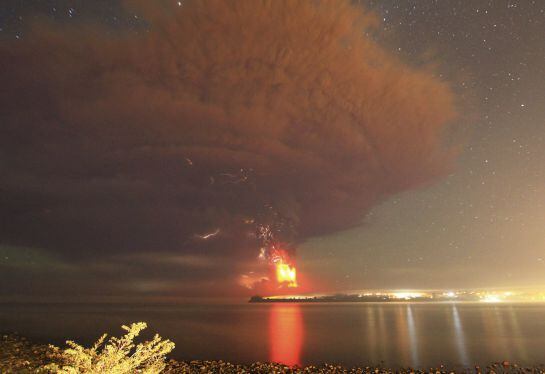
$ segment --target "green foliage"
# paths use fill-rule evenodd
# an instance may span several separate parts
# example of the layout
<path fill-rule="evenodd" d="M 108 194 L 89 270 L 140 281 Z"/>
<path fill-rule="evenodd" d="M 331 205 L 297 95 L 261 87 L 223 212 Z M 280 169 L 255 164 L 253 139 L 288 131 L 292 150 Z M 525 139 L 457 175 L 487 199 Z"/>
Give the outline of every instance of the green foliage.
<path fill-rule="evenodd" d="M 70 374 L 83 373 L 87 374 L 110 373 L 114 374 L 137 373 L 155 374 L 161 372 L 165 367 L 165 356 L 174 349 L 174 343 L 168 340 L 164 340 L 157 334 L 150 340 L 136 345 L 133 341 L 147 325 L 144 321 L 121 327 L 127 332 L 122 338 L 111 337 L 104 346 L 107 335 L 105 334 L 90 348 L 86 348 L 72 341 L 67 341 L 68 348 L 61 351 L 58 347 L 51 346 L 61 364 L 52 363 L 42 368 L 48 371 L 61 374 Z"/>

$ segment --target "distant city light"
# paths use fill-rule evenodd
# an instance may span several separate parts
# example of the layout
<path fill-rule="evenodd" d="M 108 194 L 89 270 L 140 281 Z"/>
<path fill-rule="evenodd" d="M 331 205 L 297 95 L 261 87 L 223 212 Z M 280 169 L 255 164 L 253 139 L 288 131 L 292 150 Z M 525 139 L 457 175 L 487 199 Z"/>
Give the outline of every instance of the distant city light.
<path fill-rule="evenodd" d="M 498 295 L 492 294 L 487 294 L 489 295 L 485 295 L 481 300 L 481 301 L 490 303 L 494 303 L 501 302 L 502 300 Z"/>
<path fill-rule="evenodd" d="M 395 298 L 398 299 L 403 299 L 407 300 L 415 298 L 422 297 L 423 295 L 423 293 L 419 292 L 395 292 L 391 295 Z"/>

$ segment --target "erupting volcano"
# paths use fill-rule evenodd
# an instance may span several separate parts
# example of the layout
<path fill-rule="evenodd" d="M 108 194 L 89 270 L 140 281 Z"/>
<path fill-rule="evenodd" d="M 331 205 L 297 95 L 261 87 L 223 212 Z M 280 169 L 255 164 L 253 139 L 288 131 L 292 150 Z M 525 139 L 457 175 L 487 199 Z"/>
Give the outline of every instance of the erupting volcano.
<path fill-rule="evenodd" d="M 149 289 L 171 293 L 235 295 L 248 289 L 261 292 L 316 287 L 307 266 L 296 281 L 295 250 L 312 239 L 359 227 L 372 207 L 397 193 L 420 187 L 449 172 L 459 149 L 450 141 L 450 124 L 456 117 L 455 98 L 450 86 L 429 68 L 405 64 L 398 54 L 380 46 L 373 34 L 379 29 L 375 15 L 354 1 L 236 1 L 208 0 L 179 2 L 122 1 L 125 13 L 138 16 L 134 31 L 113 35 L 105 24 L 76 28 L 74 24 L 38 22 L 19 40 L 0 44 L 1 157 L 0 212 L 2 246 L 7 244 L 43 249 L 78 266 L 100 254 L 106 263 L 132 257 L 147 264 L 152 260 L 184 276 L 162 276 L 162 270 L 142 274 L 143 287 L 120 276 L 136 294 Z M 95 293 L 92 281 L 80 284 Z"/>
<path fill-rule="evenodd" d="M 296 276 L 296 270 L 294 262 L 290 257 L 287 250 L 278 248 L 281 247 L 286 248 L 287 244 L 280 244 L 275 238 L 275 231 L 268 225 L 258 225 L 257 230 L 257 237 L 261 239 L 263 245 L 260 249 L 259 259 L 268 261 L 268 262 L 274 270 L 277 283 L 279 288 L 287 287 L 292 288 L 298 287 Z"/>
<path fill-rule="evenodd" d="M 276 275 L 276 279 L 279 287 L 286 287 L 293 288 L 298 287 L 296 275 L 296 271 L 295 264 L 289 258 L 289 256 L 285 250 L 274 249 L 272 253 L 270 258 L 270 262 L 274 265 Z"/>

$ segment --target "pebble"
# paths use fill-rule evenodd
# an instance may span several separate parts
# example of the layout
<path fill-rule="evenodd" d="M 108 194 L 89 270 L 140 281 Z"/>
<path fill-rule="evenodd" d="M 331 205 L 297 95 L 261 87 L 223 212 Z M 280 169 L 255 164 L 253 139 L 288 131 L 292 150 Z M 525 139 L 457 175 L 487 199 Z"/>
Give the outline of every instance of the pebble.
<path fill-rule="evenodd" d="M 236 364 L 221 360 L 202 361 L 198 360 L 186 361 L 168 360 L 164 374 L 188 374 L 215 373 L 219 374 L 252 373 L 263 374 L 267 373 L 286 374 L 308 374 L 312 373 L 351 374 L 359 373 L 372 374 L 448 374 L 460 372 L 465 373 L 485 373 L 489 374 L 496 373 L 522 373 L 545 374 L 545 366 L 527 367 L 517 365 L 506 360 L 492 364 L 483 369 L 479 366 L 460 371 L 450 369 L 443 365 L 425 370 L 420 370 L 413 368 L 400 369 L 388 368 L 381 366 L 370 366 L 349 368 L 334 364 L 326 364 L 318 366 L 312 365 L 304 367 L 290 366 L 277 363 L 269 363 L 257 362 L 250 364 Z M 2 335 L 0 341 L 0 373 L 4 374 L 19 373 L 35 373 L 37 368 L 53 361 L 58 363 L 58 356 L 46 345 L 36 345 L 17 335 Z"/>

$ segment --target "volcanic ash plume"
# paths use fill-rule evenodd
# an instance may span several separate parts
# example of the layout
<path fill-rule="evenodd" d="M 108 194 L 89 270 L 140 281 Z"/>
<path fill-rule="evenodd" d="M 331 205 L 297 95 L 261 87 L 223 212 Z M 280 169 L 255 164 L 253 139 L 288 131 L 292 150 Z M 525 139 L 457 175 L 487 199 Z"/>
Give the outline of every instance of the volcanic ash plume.
<path fill-rule="evenodd" d="M 420 70 L 402 63 L 372 40 L 374 17 L 349 1 L 266 1 L 191 0 L 182 2 L 148 2 L 127 8 L 146 23 L 113 34 L 106 26 L 74 24 L 66 25 L 37 24 L 20 40 L 0 44 L 0 103 L 2 201 L 0 235 L 8 242 L 58 250 L 66 254 L 150 249 L 196 251 L 206 245 L 208 255 L 229 252 L 229 258 L 252 258 L 260 245 L 256 225 L 269 225 L 277 240 L 291 243 L 357 225 L 370 207 L 391 194 L 419 186 L 442 174 L 451 163 L 453 152 L 443 144 L 443 132 L 454 115 L 452 92 L 428 70 Z"/>

